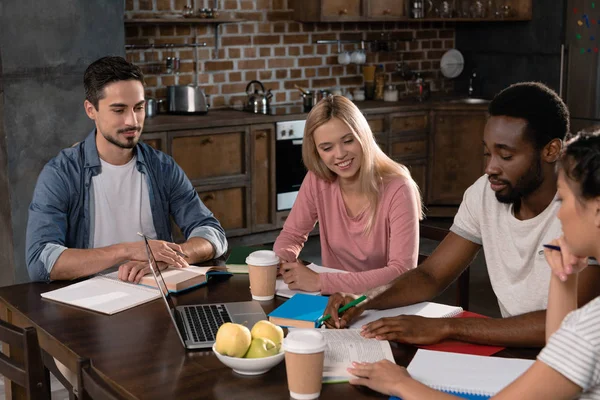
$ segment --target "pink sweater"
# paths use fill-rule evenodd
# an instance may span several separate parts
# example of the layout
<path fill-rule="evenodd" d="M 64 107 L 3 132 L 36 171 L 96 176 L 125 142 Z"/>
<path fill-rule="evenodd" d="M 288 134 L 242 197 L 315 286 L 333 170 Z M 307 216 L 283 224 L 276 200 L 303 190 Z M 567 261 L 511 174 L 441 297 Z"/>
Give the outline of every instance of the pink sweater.
<path fill-rule="evenodd" d="M 419 212 L 413 186 L 406 183 L 406 179 L 401 177 L 395 178 L 384 185 L 372 229 L 367 237 L 362 233 L 368 216 L 363 212 L 352 219 L 348 216 L 337 180 L 331 183 L 319 179 L 310 171 L 304 179 L 297 198 L 281 232 L 274 245 L 274 250 L 281 259 L 290 262 L 296 260 L 316 222 L 319 222 L 322 262 L 327 267 L 348 271 L 351 273 L 324 273 L 320 275 L 322 294 L 331 294 L 337 292 L 361 293 L 371 288 L 386 284 L 405 272 L 416 267 L 418 256 Z"/>

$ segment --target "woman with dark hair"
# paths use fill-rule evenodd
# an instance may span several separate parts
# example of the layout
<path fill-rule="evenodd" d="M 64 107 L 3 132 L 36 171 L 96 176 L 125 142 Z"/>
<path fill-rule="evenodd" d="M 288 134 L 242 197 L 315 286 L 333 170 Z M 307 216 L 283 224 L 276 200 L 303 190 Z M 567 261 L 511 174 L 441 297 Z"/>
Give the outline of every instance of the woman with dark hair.
<path fill-rule="evenodd" d="M 556 246 L 561 250 L 545 249 L 545 255 L 553 273 L 550 283 L 546 327 L 547 344 L 540 353 L 536 362 L 518 379 L 495 396 L 494 399 L 514 399 L 518 398 L 535 399 L 600 399 L 600 296 L 591 301 L 581 309 L 577 309 L 577 290 L 579 273 L 588 266 L 587 257 L 600 257 L 600 132 L 590 133 L 581 133 L 569 142 L 558 165 L 558 194 L 557 201 L 561 202 L 558 217 L 562 223 L 563 236 L 549 244 Z M 452 399 L 456 397 L 432 389 L 412 379 L 405 369 L 388 361 L 381 361 L 377 363 L 356 363 L 348 371 L 358 377 L 349 382 L 356 385 L 364 385 L 383 393 L 400 396 L 405 400 L 418 399 Z"/>
<path fill-rule="evenodd" d="M 421 200 L 419 191 L 407 168 L 389 158 L 378 146 L 365 118 L 357 107 L 343 96 L 329 96 L 314 107 L 307 119 L 302 150 L 304 163 L 308 171 L 291 212 L 273 249 L 284 262 L 282 266 L 283 278 L 290 288 L 329 294 L 339 291 L 357 293 L 388 283 L 403 273 L 416 267 L 418 255 L 418 222 L 421 216 Z M 317 274 L 296 260 L 315 222 L 319 222 L 323 266 L 350 272 Z"/>

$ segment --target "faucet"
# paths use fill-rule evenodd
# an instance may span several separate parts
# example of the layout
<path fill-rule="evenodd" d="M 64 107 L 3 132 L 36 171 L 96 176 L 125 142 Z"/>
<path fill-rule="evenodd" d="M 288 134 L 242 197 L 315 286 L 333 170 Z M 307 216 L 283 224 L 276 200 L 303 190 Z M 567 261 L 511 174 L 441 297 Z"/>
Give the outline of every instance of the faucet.
<path fill-rule="evenodd" d="M 476 82 L 474 82 L 477 77 L 476 71 L 477 70 L 473 69 L 471 75 L 469 79 L 468 96 L 469 97 L 473 97 L 474 91 L 475 91 L 474 84 Z"/>

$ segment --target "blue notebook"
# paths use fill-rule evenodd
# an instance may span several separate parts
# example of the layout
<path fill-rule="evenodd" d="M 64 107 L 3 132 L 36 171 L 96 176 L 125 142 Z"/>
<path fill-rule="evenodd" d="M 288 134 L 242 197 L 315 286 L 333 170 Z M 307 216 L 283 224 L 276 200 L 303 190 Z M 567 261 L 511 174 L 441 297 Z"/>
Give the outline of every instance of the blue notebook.
<path fill-rule="evenodd" d="M 288 300 L 269 314 L 268 313 L 269 321 L 275 324 L 286 327 L 307 328 L 316 328 L 318 319 L 323 315 L 328 301 L 328 297 L 303 294 L 297 293 Z"/>
<path fill-rule="evenodd" d="M 469 394 L 459 393 L 444 391 L 445 392 L 463 399 L 474 400 L 486 400 L 491 398 L 489 396 L 481 395 Z M 393 396 L 388 399 L 390 400 L 401 400 L 403 399 Z"/>

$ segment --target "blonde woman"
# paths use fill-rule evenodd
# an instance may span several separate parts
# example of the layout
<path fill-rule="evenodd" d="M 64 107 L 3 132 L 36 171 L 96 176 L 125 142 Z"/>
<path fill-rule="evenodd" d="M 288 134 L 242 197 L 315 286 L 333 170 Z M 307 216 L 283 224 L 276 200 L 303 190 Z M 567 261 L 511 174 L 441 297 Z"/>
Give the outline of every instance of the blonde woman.
<path fill-rule="evenodd" d="M 317 104 L 308 115 L 302 150 L 304 163 L 308 170 L 294 205 L 281 233 L 275 242 L 274 249 L 282 261 L 282 277 L 290 288 L 306 291 L 319 291 L 323 294 L 342 292 L 358 293 L 387 283 L 416 266 L 418 255 L 418 223 L 422 214 L 420 193 L 407 168 L 391 160 L 377 145 L 366 120 L 358 108 L 343 96 L 330 96 Z M 350 272 L 317 274 L 296 260 L 316 222 L 319 222 L 322 262 L 324 266 Z"/>

